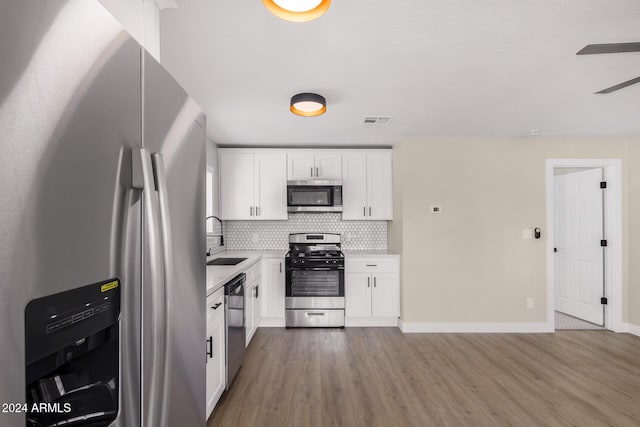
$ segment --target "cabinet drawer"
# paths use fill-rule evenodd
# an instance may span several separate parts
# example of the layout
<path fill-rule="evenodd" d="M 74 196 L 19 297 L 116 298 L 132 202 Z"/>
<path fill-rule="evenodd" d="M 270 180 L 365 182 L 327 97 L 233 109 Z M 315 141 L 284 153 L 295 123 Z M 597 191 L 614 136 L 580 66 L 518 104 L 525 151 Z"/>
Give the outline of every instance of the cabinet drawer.
<path fill-rule="evenodd" d="M 206 303 L 206 317 L 207 323 L 213 320 L 214 316 L 224 316 L 224 286 L 223 286 L 207 298 Z"/>
<path fill-rule="evenodd" d="M 350 259 L 347 257 L 345 261 L 345 272 L 398 272 L 398 261 L 394 258 L 375 258 L 367 259 L 363 258 L 357 259 Z"/>
<path fill-rule="evenodd" d="M 246 275 L 246 283 L 249 284 L 253 284 L 254 281 L 260 277 L 261 273 L 261 263 L 259 260 L 258 262 L 254 264 L 246 270 L 244 272 Z"/>

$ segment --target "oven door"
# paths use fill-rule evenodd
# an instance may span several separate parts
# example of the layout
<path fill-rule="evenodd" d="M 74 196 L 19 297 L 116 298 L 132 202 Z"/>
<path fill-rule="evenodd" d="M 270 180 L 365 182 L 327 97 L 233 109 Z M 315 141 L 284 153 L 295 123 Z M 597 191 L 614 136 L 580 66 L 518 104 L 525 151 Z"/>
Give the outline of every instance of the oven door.
<path fill-rule="evenodd" d="M 344 310 L 345 306 L 344 289 L 344 267 L 338 267 L 327 268 L 321 267 L 297 267 L 287 269 L 286 274 L 285 323 L 287 328 L 294 327 L 344 327 Z"/>
<path fill-rule="evenodd" d="M 324 298 L 331 297 L 344 297 L 344 267 L 296 267 L 288 268 L 286 272 L 286 297 L 312 297 L 316 298 L 320 297 Z"/>

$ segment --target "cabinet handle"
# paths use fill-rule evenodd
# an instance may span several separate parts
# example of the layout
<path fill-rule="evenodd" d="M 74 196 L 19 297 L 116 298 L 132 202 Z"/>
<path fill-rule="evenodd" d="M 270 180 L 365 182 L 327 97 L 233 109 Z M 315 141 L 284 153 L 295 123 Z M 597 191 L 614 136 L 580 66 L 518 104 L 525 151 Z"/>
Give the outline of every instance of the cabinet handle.
<path fill-rule="evenodd" d="M 374 287 L 378 286 L 376 284 L 376 278 L 374 275 L 373 280 Z"/>
<path fill-rule="evenodd" d="M 377 267 L 377 265 L 375 264 L 368 264 L 365 266 L 370 267 Z"/>
<path fill-rule="evenodd" d="M 319 177 L 319 168 L 317 167 L 315 168 L 316 172 L 316 177 Z"/>
<path fill-rule="evenodd" d="M 367 285 L 369 289 L 370 287 L 370 277 L 368 277 L 367 280 Z"/>
<path fill-rule="evenodd" d="M 366 216 L 366 206 L 363 206 L 363 216 L 367 217 Z"/>
<path fill-rule="evenodd" d="M 256 216 L 260 216 L 260 208 L 258 205 L 256 208 Z"/>
<path fill-rule="evenodd" d="M 313 173 L 313 167 L 310 167 L 310 176 L 313 177 L 314 176 Z"/>
<path fill-rule="evenodd" d="M 253 208 L 251 205 L 250 210 L 250 216 L 253 216 Z"/>
<path fill-rule="evenodd" d="M 282 264 L 280 261 L 279 266 L 279 272 L 282 273 Z"/>
<path fill-rule="evenodd" d="M 255 298 L 258 299 L 259 293 L 259 286 L 258 284 L 255 288 Z"/>
<path fill-rule="evenodd" d="M 211 335 L 207 340 L 208 348 L 207 352 L 207 356 L 210 358 L 213 358 L 213 339 Z"/>
<path fill-rule="evenodd" d="M 372 214 L 372 209 L 373 208 L 369 207 L 369 216 L 373 215 Z"/>
<path fill-rule="evenodd" d="M 223 304 L 220 302 L 211 307 L 211 309 L 216 310 Z"/>

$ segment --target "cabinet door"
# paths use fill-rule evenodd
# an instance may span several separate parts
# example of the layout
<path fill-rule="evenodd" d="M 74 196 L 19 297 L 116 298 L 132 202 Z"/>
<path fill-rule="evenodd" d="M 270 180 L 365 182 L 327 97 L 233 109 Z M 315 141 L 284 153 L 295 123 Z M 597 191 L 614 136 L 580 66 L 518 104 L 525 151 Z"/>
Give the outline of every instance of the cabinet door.
<path fill-rule="evenodd" d="M 366 154 L 352 153 L 348 153 L 342 155 L 342 171 L 343 193 L 343 209 L 342 220 L 357 220 L 366 219 L 368 213 L 367 206 L 367 159 Z"/>
<path fill-rule="evenodd" d="M 227 220 L 246 220 L 255 218 L 251 213 L 254 206 L 254 155 L 250 153 L 227 152 L 223 150 L 219 150 L 220 192 L 220 210 L 221 218 Z"/>
<path fill-rule="evenodd" d="M 256 330 L 258 328 L 262 315 L 262 293 L 263 289 L 262 280 L 260 280 L 256 285 L 255 289 L 255 293 L 252 300 L 254 308 L 253 310 L 255 327 Z"/>
<path fill-rule="evenodd" d="M 288 218 L 287 207 L 287 196 L 286 157 L 286 153 L 276 153 L 272 154 L 255 154 L 255 192 L 256 214 L 253 219 L 264 220 L 285 220 Z"/>
<path fill-rule="evenodd" d="M 261 316 L 261 310 L 260 287 L 260 281 L 258 281 L 252 289 L 253 290 L 249 296 L 250 300 L 250 304 L 252 308 L 253 321 L 251 329 L 251 333 L 249 338 L 252 339 L 254 335 L 258 328 L 260 322 Z"/>
<path fill-rule="evenodd" d="M 315 179 L 315 170 L 314 157 L 313 153 L 306 153 L 308 152 L 301 153 L 291 152 L 287 154 L 287 179 L 294 181 Z"/>
<path fill-rule="evenodd" d="M 206 350 L 209 354 L 206 355 L 206 416 L 209 417 L 223 392 L 225 387 L 225 344 L 224 315 L 212 316 L 206 327 L 207 333 Z"/>
<path fill-rule="evenodd" d="M 399 288 L 398 277 L 396 273 L 374 273 L 372 276 L 372 294 L 371 309 L 373 317 L 395 317 L 399 316 Z"/>
<path fill-rule="evenodd" d="M 390 151 L 385 151 L 381 152 L 368 152 L 366 165 L 367 175 L 367 191 L 366 195 L 367 203 L 367 219 L 376 220 L 389 220 L 393 219 L 392 173 L 392 160 Z"/>
<path fill-rule="evenodd" d="M 262 294 L 262 317 L 275 318 L 284 320 L 285 312 L 284 313 L 285 299 L 285 273 L 284 260 L 274 259 L 266 260 L 267 274 L 264 291 Z"/>
<path fill-rule="evenodd" d="M 252 335 L 254 324 L 253 305 L 250 299 L 253 292 L 253 285 L 246 285 L 244 290 L 245 302 L 245 346 L 248 346 Z"/>
<path fill-rule="evenodd" d="M 342 157 L 340 153 L 315 153 L 315 178 L 322 180 L 342 180 Z"/>
<path fill-rule="evenodd" d="M 371 317 L 371 293 L 372 279 L 370 273 L 350 272 L 345 274 L 345 317 Z"/>

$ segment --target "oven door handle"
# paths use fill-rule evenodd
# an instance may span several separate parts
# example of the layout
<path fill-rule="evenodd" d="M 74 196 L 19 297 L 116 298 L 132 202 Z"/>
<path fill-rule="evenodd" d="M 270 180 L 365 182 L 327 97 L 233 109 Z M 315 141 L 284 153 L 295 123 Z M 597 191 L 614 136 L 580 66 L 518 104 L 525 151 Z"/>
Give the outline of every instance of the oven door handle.
<path fill-rule="evenodd" d="M 344 266 L 336 266 L 332 267 L 293 267 L 289 269 L 292 271 L 298 271 L 302 270 L 307 271 L 327 271 L 344 270 Z"/>

